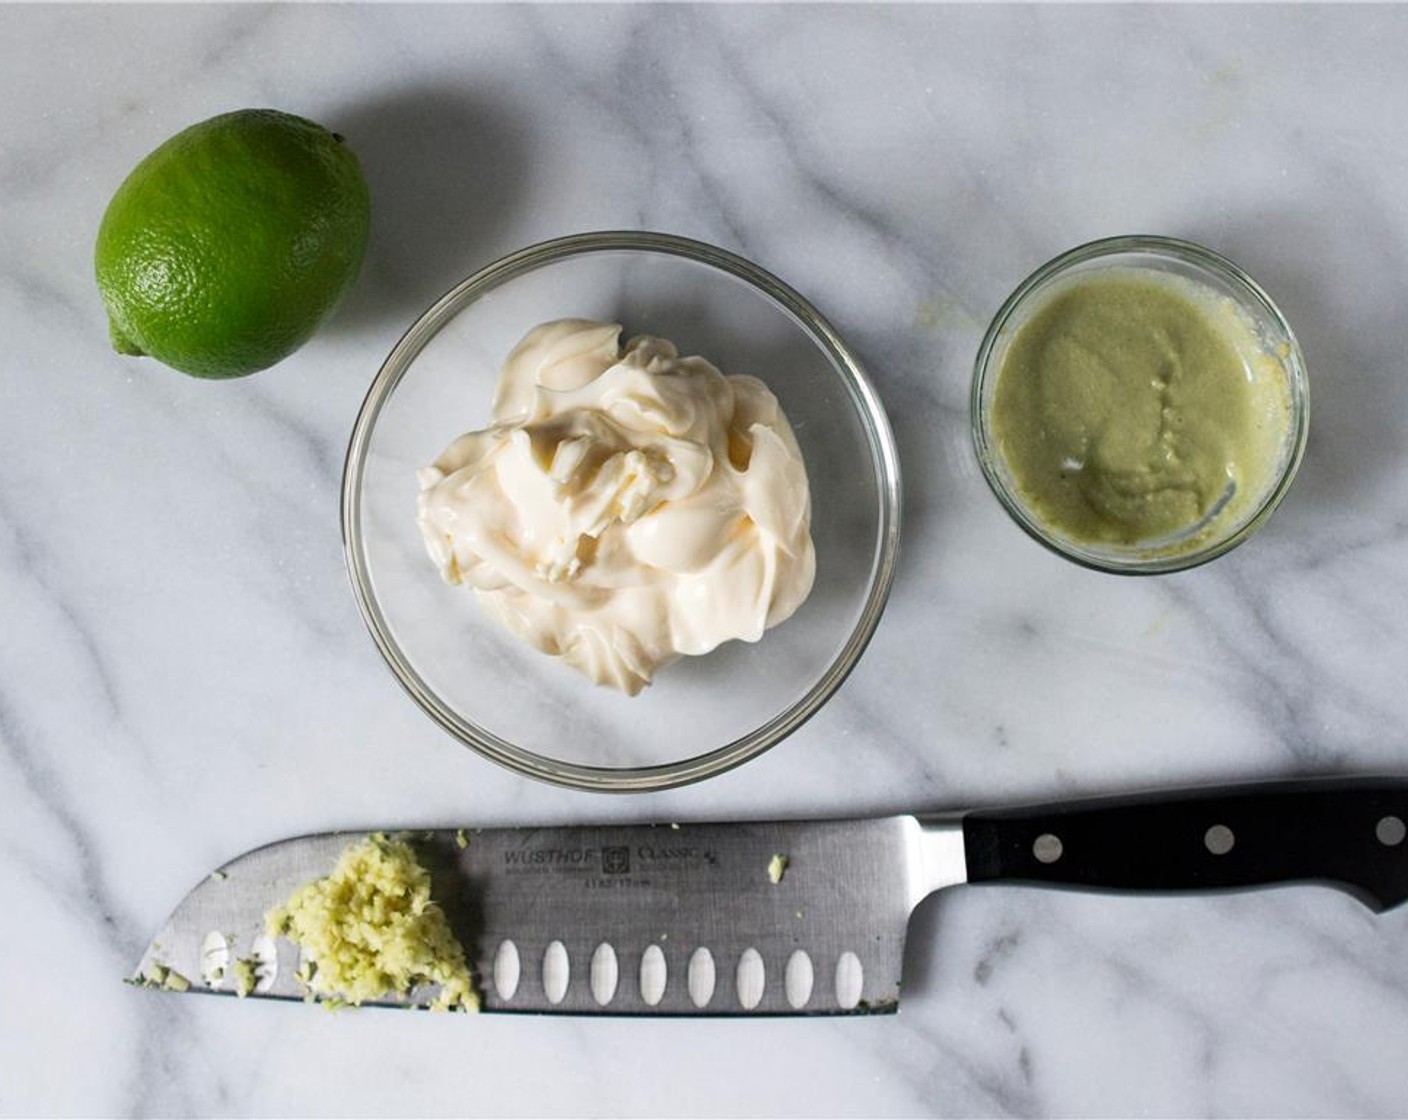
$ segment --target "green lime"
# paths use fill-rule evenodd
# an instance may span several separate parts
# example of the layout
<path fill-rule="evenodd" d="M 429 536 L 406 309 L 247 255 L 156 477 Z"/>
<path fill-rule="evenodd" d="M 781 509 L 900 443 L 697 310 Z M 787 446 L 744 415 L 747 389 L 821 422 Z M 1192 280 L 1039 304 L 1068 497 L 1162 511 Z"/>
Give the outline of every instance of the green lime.
<path fill-rule="evenodd" d="M 189 127 L 154 150 L 128 176 L 110 202 L 98 234 L 95 256 L 97 282 L 108 314 L 113 345 L 122 354 L 149 355 L 182 372 L 205 378 L 239 377 L 272 366 L 306 342 L 354 281 L 364 254 L 369 228 L 369 193 L 357 159 L 341 137 L 306 119 L 267 108 L 227 113 Z"/>

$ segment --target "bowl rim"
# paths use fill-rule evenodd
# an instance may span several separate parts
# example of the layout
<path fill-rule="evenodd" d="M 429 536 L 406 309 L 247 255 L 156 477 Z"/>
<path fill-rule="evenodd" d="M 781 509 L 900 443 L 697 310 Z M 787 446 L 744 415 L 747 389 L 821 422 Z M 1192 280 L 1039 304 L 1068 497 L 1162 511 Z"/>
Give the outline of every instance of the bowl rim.
<path fill-rule="evenodd" d="M 414 321 L 383 361 L 361 405 L 348 442 L 342 478 L 340 520 L 344 557 L 356 604 L 376 646 L 403 690 L 445 731 L 481 755 L 520 774 L 563 787 L 596 792 L 649 792 L 690 784 L 729 770 L 773 747 L 815 714 L 849 675 L 872 638 L 889 597 L 897 567 L 902 503 L 899 454 L 885 409 L 859 358 L 813 305 L 778 277 L 739 255 L 710 244 L 672 234 L 648 231 L 600 230 L 552 238 L 509 253 L 455 284 Z M 846 387 L 862 421 L 877 482 L 878 524 L 866 599 L 858 619 L 844 645 L 814 683 L 795 701 L 751 732 L 696 756 L 646 766 L 597 766 L 556 759 L 513 744 L 453 711 L 417 673 L 393 636 L 376 598 L 362 541 L 361 495 L 368 445 L 383 407 L 417 356 L 455 315 L 485 294 L 525 273 L 571 257 L 604 252 L 645 252 L 680 257 L 715 268 L 747 284 L 785 311 L 826 355 Z"/>
<path fill-rule="evenodd" d="M 978 464 L 993 494 L 1014 522 L 1035 541 L 1063 558 L 1088 569 L 1118 575 L 1158 575 L 1190 570 L 1220 557 L 1255 534 L 1286 496 L 1299 470 L 1308 439 L 1310 405 L 1308 375 L 1303 352 L 1285 315 L 1261 285 L 1237 264 L 1216 251 L 1185 239 L 1153 234 L 1132 234 L 1107 237 L 1082 243 L 1050 259 L 1025 278 L 1006 299 L 989 324 L 976 355 L 970 391 L 970 429 Z M 997 470 L 984 397 L 985 385 L 998 374 L 991 366 L 997 343 L 1018 311 L 1036 294 L 1074 267 L 1104 258 L 1135 253 L 1170 260 L 1216 277 L 1238 294 L 1239 302 L 1259 308 L 1285 336 L 1288 349 L 1283 362 L 1288 378 L 1291 449 L 1279 477 L 1236 531 L 1188 552 L 1119 558 L 1092 552 L 1047 530 L 1009 489 Z"/>

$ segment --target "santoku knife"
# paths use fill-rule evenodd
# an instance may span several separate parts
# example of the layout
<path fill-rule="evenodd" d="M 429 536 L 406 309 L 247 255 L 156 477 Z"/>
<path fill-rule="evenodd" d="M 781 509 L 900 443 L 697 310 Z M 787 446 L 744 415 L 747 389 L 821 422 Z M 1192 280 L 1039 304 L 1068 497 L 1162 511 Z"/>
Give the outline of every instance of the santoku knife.
<path fill-rule="evenodd" d="M 1307 881 L 1341 887 L 1379 911 L 1408 899 L 1408 778 L 1332 778 L 1202 789 L 956 814 L 856 820 L 442 830 L 403 832 L 431 873 L 434 891 L 477 972 L 485 1011 L 692 1015 L 870 1013 L 896 1010 L 907 921 L 916 904 L 936 890 L 962 883 L 1016 883 L 1122 891 L 1207 891 Z M 367 834 L 346 831 L 281 841 L 239 857 L 192 890 L 148 949 L 134 977 L 174 976 L 193 991 L 234 994 L 233 960 L 253 960 L 262 998 L 302 998 L 297 945 L 264 937 L 264 914 L 303 884 L 330 873 L 341 851 Z M 389 1006 L 426 1002 L 426 992 L 379 1001 Z"/>

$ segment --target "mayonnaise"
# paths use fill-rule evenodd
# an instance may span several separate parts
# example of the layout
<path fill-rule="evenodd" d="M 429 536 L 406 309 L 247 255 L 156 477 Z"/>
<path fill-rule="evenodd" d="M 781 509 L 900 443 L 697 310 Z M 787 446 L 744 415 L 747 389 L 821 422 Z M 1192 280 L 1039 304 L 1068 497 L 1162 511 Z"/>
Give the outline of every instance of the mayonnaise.
<path fill-rule="evenodd" d="M 682 357 L 668 340 L 641 335 L 619 346 L 620 325 L 568 318 L 536 326 L 515 347 L 502 368 L 489 428 L 459 437 L 419 477 L 418 520 L 429 554 L 449 583 L 470 585 L 494 618 L 537 648 L 565 660 L 595 681 L 635 695 L 678 656 L 705 654 L 729 639 L 752 641 L 794 613 L 811 591 L 815 570 L 807 476 L 797 441 L 773 394 L 753 376 L 725 375 L 701 357 Z"/>

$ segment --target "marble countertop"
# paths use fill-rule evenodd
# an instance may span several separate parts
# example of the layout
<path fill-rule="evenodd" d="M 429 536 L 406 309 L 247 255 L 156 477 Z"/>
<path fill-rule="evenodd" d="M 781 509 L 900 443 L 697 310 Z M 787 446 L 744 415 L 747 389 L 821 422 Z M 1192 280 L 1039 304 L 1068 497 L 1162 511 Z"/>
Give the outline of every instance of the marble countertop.
<path fill-rule="evenodd" d="M 120 984 L 177 898 L 215 864 L 275 837 L 336 827 L 865 814 L 1302 774 L 1408 771 L 1408 393 L 1402 340 L 1408 293 L 1408 9 L 1392 7 L 36 6 L 0 7 L 0 891 L 0 1113 L 151 1115 L 1396 1115 L 1408 1108 L 1408 912 L 1378 915 L 1322 887 L 1155 900 L 970 886 L 930 899 L 912 920 L 901 1014 L 867 1020 L 660 1021 L 323 1014 L 295 1006 L 166 997 Z M 903 560 L 886 618 L 859 668 L 823 713 L 762 758 L 710 783 L 645 798 L 605 798 L 529 783 L 457 747 L 400 693 L 363 629 L 342 568 L 337 502 L 344 442 L 371 376 L 406 324 L 442 290 L 499 254 L 556 234 L 606 227 L 665 229 L 738 250 L 795 285 L 827 314 L 867 361 L 895 424 L 907 486 Z M 1298 331 L 1312 375 L 1313 431 L 1298 483 L 1266 529 L 1224 560 L 1183 575 L 1132 581 L 1080 571 L 1029 542 L 995 505 L 972 459 L 966 405 L 972 357 L 987 319 L 1029 270 L 1079 241 L 1131 231 L 1176 234 L 1224 251 L 1264 283 Z M 244 105 L 276 105 L 337 127 L 360 154 L 375 196 L 375 236 L 359 287 L 317 339 L 276 369 L 236 383 L 202 383 L 111 352 L 90 268 L 94 232 L 110 194 L 139 157 L 189 122 Z"/>

